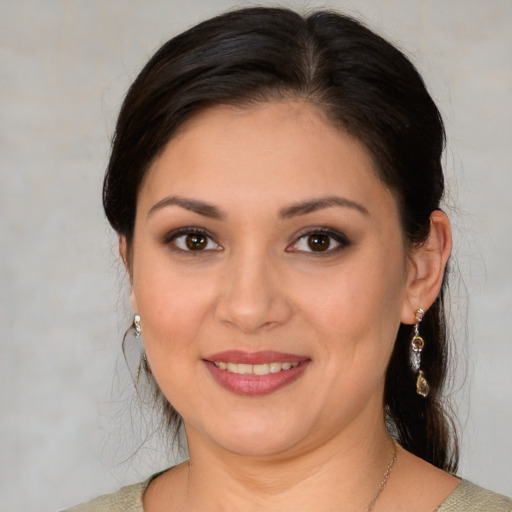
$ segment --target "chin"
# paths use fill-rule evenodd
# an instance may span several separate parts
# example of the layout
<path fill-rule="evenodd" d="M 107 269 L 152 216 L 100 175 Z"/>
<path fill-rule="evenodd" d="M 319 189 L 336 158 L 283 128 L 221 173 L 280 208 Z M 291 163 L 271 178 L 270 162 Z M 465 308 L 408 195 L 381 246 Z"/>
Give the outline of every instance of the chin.
<path fill-rule="evenodd" d="M 232 453 L 242 457 L 255 458 L 265 458 L 288 454 L 297 443 L 292 441 L 289 436 L 284 437 L 282 433 L 270 432 L 265 432 L 258 435 L 239 435 L 242 433 L 221 439 L 217 442 L 224 449 Z"/>
<path fill-rule="evenodd" d="M 270 457 L 291 452 L 292 448 L 308 437 L 304 422 L 296 421 L 277 422 L 275 417 L 256 417 L 247 415 L 243 417 L 234 418 L 230 423 L 219 422 L 210 429 L 206 425 L 202 429 L 202 435 L 207 435 L 213 443 L 224 450 L 243 457 Z"/>

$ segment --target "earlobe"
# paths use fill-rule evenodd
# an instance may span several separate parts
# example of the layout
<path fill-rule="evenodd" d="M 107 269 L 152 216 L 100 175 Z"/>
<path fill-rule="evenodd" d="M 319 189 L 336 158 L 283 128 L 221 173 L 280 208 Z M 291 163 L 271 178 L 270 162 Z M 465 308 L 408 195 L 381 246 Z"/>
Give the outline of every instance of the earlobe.
<path fill-rule="evenodd" d="M 132 310 L 135 314 L 138 314 L 139 312 L 137 301 L 134 292 L 132 287 L 132 289 L 130 297 L 130 302 Z"/>
<path fill-rule="evenodd" d="M 135 295 L 133 290 L 132 275 L 131 271 L 130 260 L 128 252 L 128 245 L 125 236 L 119 236 L 118 245 L 119 254 L 122 260 L 129 277 L 132 288 L 130 298 L 131 308 L 134 313 L 138 313 L 138 307 Z"/>
<path fill-rule="evenodd" d="M 402 323 L 412 325 L 416 322 L 415 312 L 420 308 L 426 311 L 431 307 L 440 292 L 445 272 L 446 265 L 452 249 L 452 239 L 449 219 L 443 212 L 436 210 L 430 215 L 430 230 L 427 240 L 418 247 L 413 248 L 409 257 L 410 263 L 407 296 L 403 306 L 401 319 Z"/>
<path fill-rule="evenodd" d="M 129 276 L 131 282 L 132 279 L 132 274 L 130 250 L 128 243 L 125 236 L 120 235 L 118 239 L 118 247 L 119 255 L 122 261 L 126 271 Z"/>
<path fill-rule="evenodd" d="M 127 244 L 126 237 L 121 235 L 118 238 L 118 248 L 119 256 L 120 256 L 127 271 L 128 271 L 127 247 Z"/>

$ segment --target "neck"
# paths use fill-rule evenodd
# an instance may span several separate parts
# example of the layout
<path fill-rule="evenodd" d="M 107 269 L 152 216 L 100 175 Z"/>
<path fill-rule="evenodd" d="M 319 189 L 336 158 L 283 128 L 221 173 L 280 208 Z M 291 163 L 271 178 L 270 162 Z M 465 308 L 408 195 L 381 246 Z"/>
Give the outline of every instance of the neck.
<path fill-rule="evenodd" d="M 306 453 L 289 453 L 271 457 L 244 457 L 226 452 L 214 446 L 205 447 L 204 441 L 197 443 L 199 436 L 191 428 L 188 432 L 190 447 L 190 461 L 186 468 L 186 485 L 180 488 L 188 490 L 183 498 L 184 509 L 205 511 L 240 510 L 248 511 L 316 510 L 367 510 L 380 488 L 383 478 L 394 452 L 393 443 L 386 431 L 383 423 L 371 432 L 360 432 L 356 439 L 350 432 L 345 432 Z"/>

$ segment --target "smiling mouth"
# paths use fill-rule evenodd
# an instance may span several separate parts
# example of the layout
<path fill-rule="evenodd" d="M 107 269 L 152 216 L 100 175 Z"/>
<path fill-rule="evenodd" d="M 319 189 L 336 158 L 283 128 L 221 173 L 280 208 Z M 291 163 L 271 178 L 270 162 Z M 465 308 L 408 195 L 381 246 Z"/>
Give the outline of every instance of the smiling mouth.
<path fill-rule="evenodd" d="M 297 362 L 274 362 L 259 364 L 253 364 L 237 363 L 218 361 L 213 361 L 214 365 L 221 370 L 224 370 L 231 373 L 242 375 L 250 375 L 263 376 L 289 370 L 296 367 L 301 363 Z"/>
<path fill-rule="evenodd" d="M 209 355 L 203 362 L 213 378 L 219 385 L 232 393 L 245 396 L 263 396 L 274 392 L 293 383 L 303 375 L 312 362 L 308 356 L 272 351 L 262 351 L 253 353 L 237 350 L 230 350 Z"/>

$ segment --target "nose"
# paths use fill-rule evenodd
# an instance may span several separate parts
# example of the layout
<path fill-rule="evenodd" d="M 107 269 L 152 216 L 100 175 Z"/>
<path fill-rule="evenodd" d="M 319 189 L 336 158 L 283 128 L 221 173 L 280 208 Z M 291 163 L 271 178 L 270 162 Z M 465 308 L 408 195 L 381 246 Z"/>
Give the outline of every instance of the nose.
<path fill-rule="evenodd" d="M 215 312 L 217 320 L 247 334 L 267 331 L 285 323 L 292 317 L 293 309 L 286 297 L 286 291 L 283 279 L 280 279 L 279 271 L 269 258 L 265 258 L 261 253 L 255 253 L 251 256 L 246 253 L 230 263 L 223 278 Z"/>

